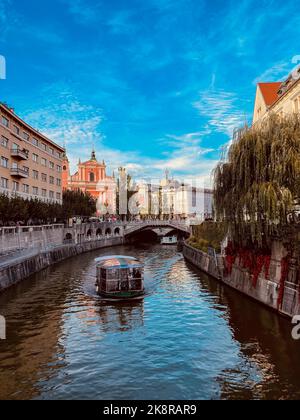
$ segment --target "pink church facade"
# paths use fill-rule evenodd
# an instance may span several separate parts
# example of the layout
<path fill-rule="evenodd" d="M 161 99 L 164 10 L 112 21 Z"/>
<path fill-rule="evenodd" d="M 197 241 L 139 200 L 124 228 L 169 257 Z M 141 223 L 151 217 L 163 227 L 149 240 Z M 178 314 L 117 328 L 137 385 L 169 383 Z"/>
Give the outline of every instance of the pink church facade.
<path fill-rule="evenodd" d="M 116 214 L 116 200 L 117 184 L 114 176 L 107 176 L 106 171 L 106 165 L 104 161 L 98 162 L 95 151 L 93 151 L 90 160 L 83 162 L 79 161 L 77 168 L 77 172 L 73 175 L 70 174 L 70 167 L 68 158 L 65 156 L 63 163 L 62 182 L 63 190 L 72 190 L 74 191 L 79 190 L 85 193 L 88 193 L 97 200 L 97 214 L 99 215 L 112 214 L 110 215 Z"/>

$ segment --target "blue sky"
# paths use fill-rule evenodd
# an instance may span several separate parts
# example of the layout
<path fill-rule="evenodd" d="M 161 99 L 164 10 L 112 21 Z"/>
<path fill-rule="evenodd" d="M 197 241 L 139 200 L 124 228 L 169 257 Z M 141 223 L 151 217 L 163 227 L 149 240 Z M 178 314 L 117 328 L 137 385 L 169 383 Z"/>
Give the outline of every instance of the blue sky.
<path fill-rule="evenodd" d="M 111 171 L 121 165 L 126 165 L 131 173 L 138 177 L 160 177 L 166 167 L 178 178 L 195 177 L 208 180 L 211 171 L 219 158 L 222 147 L 229 142 L 233 128 L 251 120 L 257 81 L 275 81 L 283 78 L 296 66 L 292 62 L 293 57 L 300 54 L 299 32 L 300 20 L 294 1 L 260 0 L 222 1 L 182 0 L 0 0 L 0 54 L 7 58 L 7 80 L 0 80 L 0 99 L 12 105 L 18 114 L 60 144 L 66 143 L 73 169 L 79 157 L 88 158 L 95 143 L 98 159 L 105 159 Z"/>

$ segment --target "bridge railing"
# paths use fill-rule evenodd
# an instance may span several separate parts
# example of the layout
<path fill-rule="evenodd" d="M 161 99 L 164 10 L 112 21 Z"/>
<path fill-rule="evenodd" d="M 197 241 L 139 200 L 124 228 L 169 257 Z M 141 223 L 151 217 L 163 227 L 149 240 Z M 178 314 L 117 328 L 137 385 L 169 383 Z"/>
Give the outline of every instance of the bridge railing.
<path fill-rule="evenodd" d="M 176 229 L 183 230 L 188 233 L 190 232 L 190 228 L 189 224 L 185 222 L 181 222 L 172 220 L 168 221 L 158 221 L 154 220 L 156 221 L 136 221 L 127 223 L 125 229 L 125 234 L 129 234 L 134 232 L 144 227 L 168 227 Z"/>

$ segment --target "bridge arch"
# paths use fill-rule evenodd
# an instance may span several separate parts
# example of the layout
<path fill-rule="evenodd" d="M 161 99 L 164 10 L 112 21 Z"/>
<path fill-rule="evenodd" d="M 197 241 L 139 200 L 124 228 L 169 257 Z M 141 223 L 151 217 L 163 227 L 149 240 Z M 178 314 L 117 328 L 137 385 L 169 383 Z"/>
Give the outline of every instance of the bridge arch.
<path fill-rule="evenodd" d="M 67 241 L 68 242 L 73 240 L 73 236 L 69 231 L 65 236 L 65 241 Z"/>
<path fill-rule="evenodd" d="M 108 236 L 109 236 L 113 233 L 112 232 L 111 228 L 107 228 L 105 231 L 105 235 Z"/>

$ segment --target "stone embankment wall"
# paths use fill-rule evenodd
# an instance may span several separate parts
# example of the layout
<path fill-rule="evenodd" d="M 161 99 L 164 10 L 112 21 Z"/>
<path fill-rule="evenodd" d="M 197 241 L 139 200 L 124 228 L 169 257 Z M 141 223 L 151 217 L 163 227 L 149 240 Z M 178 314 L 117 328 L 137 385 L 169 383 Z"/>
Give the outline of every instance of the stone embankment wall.
<path fill-rule="evenodd" d="M 32 248 L 44 248 L 50 245 L 53 246 L 61 245 L 67 242 L 72 242 L 76 244 L 84 242 L 87 240 L 95 240 L 109 236 L 123 236 L 124 230 L 124 226 L 121 224 L 112 224 L 108 223 L 91 223 L 74 225 L 73 227 L 66 227 L 60 224 L 56 225 L 52 225 L 25 227 L 10 227 L 0 228 L 0 254 L 6 253 L 11 251 Z"/>
<path fill-rule="evenodd" d="M 56 263 L 77 255 L 94 250 L 120 245 L 122 245 L 124 241 L 123 237 L 115 237 L 111 238 L 105 238 L 97 240 L 91 240 L 81 244 L 73 244 L 59 245 L 50 249 L 39 250 L 37 249 L 32 251 L 31 255 L 27 254 L 1 264 L 0 271 L 0 292 L 8 288 L 33 274 L 38 272 Z"/>
<path fill-rule="evenodd" d="M 280 243 L 274 242 L 273 247 L 268 279 L 266 279 L 264 270 L 260 273 L 256 286 L 254 286 L 251 276 L 247 269 L 241 268 L 237 260 L 233 266 L 232 272 L 226 276 L 224 272 L 224 258 L 220 255 L 214 257 L 192 247 L 185 243 L 183 249 L 184 257 L 191 263 L 206 273 L 251 298 L 265 305 L 279 313 L 291 317 L 300 314 L 300 308 L 299 285 L 297 285 L 297 270 L 293 260 L 290 261 L 287 281 L 282 285 L 282 258 L 286 257 L 285 251 Z"/>

